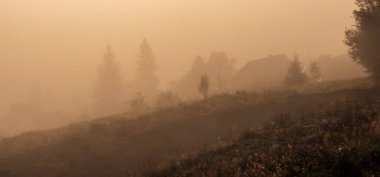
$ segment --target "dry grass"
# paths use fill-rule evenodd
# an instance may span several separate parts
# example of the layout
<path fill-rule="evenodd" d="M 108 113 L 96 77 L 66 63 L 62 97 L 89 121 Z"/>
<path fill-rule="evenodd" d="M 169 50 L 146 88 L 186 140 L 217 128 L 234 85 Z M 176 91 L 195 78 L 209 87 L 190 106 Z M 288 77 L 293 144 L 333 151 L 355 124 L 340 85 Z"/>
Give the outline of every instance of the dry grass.
<path fill-rule="evenodd" d="M 315 113 L 294 118 L 287 115 L 279 115 L 272 123 L 259 130 L 248 132 L 240 139 L 234 143 L 215 149 L 200 151 L 198 156 L 172 161 L 166 167 L 148 171 L 146 176 L 162 177 L 166 176 L 177 177 L 237 177 L 300 176 L 380 176 L 380 102 L 367 101 L 363 102 L 342 101 L 332 104 L 327 108 Z"/>

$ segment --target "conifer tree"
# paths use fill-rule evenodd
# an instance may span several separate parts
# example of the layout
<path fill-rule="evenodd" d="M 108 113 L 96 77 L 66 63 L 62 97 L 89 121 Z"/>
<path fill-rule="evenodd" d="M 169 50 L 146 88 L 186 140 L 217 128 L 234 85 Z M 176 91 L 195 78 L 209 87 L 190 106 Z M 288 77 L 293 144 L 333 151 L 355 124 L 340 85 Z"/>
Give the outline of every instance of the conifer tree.
<path fill-rule="evenodd" d="M 303 70 L 303 68 L 302 64 L 297 55 L 296 54 L 294 58 L 291 62 L 290 60 L 290 64 L 287 75 L 286 74 L 284 84 L 287 86 L 292 86 L 305 84 L 308 80 L 308 78 L 306 74 Z"/>
<path fill-rule="evenodd" d="M 144 39 L 140 46 L 140 51 L 138 55 L 139 61 L 138 59 L 136 74 L 136 78 L 135 85 L 138 91 L 139 92 L 144 95 L 149 97 L 157 93 L 158 79 L 156 75 L 156 70 L 155 57 L 149 44 L 146 39 Z"/>
<path fill-rule="evenodd" d="M 98 71 L 98 76 L 94 90 L 94 97 L 95 101 L 94 106 L 97 116 L 104 116 L 113 114 L 118 113 L 122 111 L 123 91 L 123 84 L 119 66 L 115 59 L 115 55 L 111 47 L 107 45 L 106 51 L 103 57 L 103 63 L 99 66 Z"/>

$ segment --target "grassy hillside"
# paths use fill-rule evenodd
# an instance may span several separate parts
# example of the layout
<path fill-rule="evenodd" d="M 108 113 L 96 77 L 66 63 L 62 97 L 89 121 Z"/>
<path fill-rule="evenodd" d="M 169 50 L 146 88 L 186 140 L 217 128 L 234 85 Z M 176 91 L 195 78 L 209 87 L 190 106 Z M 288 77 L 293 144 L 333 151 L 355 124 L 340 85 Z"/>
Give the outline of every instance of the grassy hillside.
<path fill-rule="evenodd" d="M 196 152 L 207 144 L 217 143 L 225 139 L 230 139 L 234 136 L 234 132 L 241 132 L 256 128 L 268 122 L 279 113 L 294 115 L 316 111 L 333 100 L 339 100 L 348 98 L 353 99 L 379 98 L 379 89 L 351 89 L 332 92 L 320 93 L 298 94 L 294 92 L 267 92 L 260 94 L 245 92 L 215 96 L 207 100 L 186 104 L 182 104 L 172 108 L 158 110 L 139 115 L 120 115 L 74 125 L 50 131 L 27 133 L 16 137 L 0 140 L 0 177 L 81 177 L 85 176 L 98 177 L 122 177 L 130 175 L 139 176 L 145 171 L 144 167 L 148 164 L 153 166 L 167 160 L 176 155 L 186 152 Z"/>
<path fill-rule="evenodd" d="M 259 177 L 276 176 L 280 177 L 295 176 L 322 176 L 357 177 L 366 176 L 371 177 L 380 176 L 380 100 L 371 101 L 338 102 L 318 112 L 297 117 L 286 115 L 277 116 L 272 123 L 259 130 L 248 132 L 240 139 L 234 143 L 225 144 L 220 147 L 201 152 L 198 156 L 175 161 L 165 168 L 150 172 L 146 176 L 163 177 L 229 177 L 233 176 L 246 177 Z"/>

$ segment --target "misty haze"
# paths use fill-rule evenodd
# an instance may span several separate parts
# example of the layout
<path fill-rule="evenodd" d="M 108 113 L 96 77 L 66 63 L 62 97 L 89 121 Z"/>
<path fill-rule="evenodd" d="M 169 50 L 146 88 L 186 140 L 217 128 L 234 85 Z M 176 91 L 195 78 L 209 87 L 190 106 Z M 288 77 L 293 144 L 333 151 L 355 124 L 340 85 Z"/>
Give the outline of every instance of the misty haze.
<path fill-rule="evenodd" d="M 130 176 L 177 177 L 184 176 L 192 177 L 341 176 L 380 176 L 380 0 L 191 0 L 16 0 L 0 0 L 0 177 L 123 177 Z"/>

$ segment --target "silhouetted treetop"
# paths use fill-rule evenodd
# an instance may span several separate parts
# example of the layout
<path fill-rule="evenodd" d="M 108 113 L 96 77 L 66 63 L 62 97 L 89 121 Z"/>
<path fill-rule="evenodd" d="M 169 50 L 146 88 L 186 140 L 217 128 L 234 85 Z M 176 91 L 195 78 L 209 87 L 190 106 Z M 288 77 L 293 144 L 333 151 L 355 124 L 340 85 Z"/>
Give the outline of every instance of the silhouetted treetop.
<path fill-rule="evenodd" d="M 105 53 L 103 56 L 103 63 L 99 66 L 98 70 L 98 74 L 94 90 L 94 100 L 95 98 L 94 107 L 95 111 L 98 116 L 102 116 L 114 114 L 120 112 L 122 109 L 122 102 L 124 94 L 123 93 L 123 83 L 122 78 L 120 73 L 120 69 L 118 64 L 115 60 L 115 55 L 111 47 L 107 46 Z"/>
<path fill-rule="evenodd" d="M 356 23 L 351 29 L 346 30 L 346 38 L 345 42 L 350 48 L 350 53 L 354 60 L 368 69 L 366 70 L 376 78 L 380 78 L 380 52 L 379 48 L 380 44 L 380 0 L 356 0 L 356 2 L 358 9 L 353 12 Z"/>
<path fill-rule="evenodd" d="M 138 90 L 140 92 L 145 95 L 150 96 L 156 93 L 157 91 L 158 79 L 156 75 L 156 70 L 155 57 L 149 44 L 145 38 L 140 45 L 140 50 L 138 56 L 139 59 L 137 63 L 136 78 L 136 79 L 135 83 Z"/>
<path fill-rule="evenodd" d="M 286 74 L 284 84 L 288 86 L 300 85 L 306 83 L 308 80 L 308 78 L 305 72 L 302 64 L 297 55 L 295 55 L 293 60 L 290 61 L 290 64 L 287 75 Z"/>

